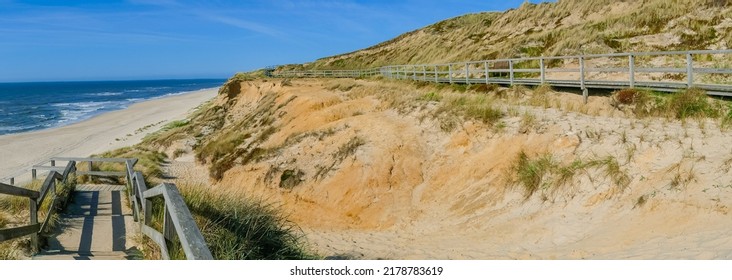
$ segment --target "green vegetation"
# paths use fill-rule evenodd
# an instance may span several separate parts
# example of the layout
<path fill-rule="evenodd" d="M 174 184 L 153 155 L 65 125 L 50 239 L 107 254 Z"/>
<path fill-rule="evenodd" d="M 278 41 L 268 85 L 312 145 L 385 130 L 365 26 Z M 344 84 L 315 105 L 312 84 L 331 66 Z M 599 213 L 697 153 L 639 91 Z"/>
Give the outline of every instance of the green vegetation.
<path fill-rule="evenodd" d="M 483 60 L 500 58 L 573 55 L 584 53 L 605 53 L 643 51 L 666 51 L 692 49 L 707 49 L 718 41 L 731 42 L 730 29 L 716 28 L 729 14 L 729 1 L 719 0 L 673 0 L 624 1 L 602 0 L 576 0 L 536 4 L 526 3 L 519 8 L 501 12 L 469 14 L 441 21 L 417 30 L 403 34 L 393 39 L 362 50 L 320 59 L 308 64 L 284 66 L 280 69 L 360 69 L 390 65 L 436 63 Z M 663 33 L 679 37 L 678 43 L 671 40 L 666 44 L 648 43 L 639 36 L 651 36 Z M 516 63 L 516 68 L 537 68 L 536 61 Z M 551 67 L 562 66 L 563 60 L 550 60 L 545 63 Z M 533 76 L 537 73 L 518 73 L 516 77 Z"/>
<path fill-rule="evenodd" d="M 138 162 L 135 166 L 135 171 L 140 171 L 145 175 L 146 183 L 151 184 L 153 179 L 162 177 L 164 172 L 160 166 L 167 161 L 167 156 L 163 153 L 152 149 L 146 148 L 141 145 L 135 145 L 137 146 L 121 148 L 116 150 L 109 151 L 99 155 L 93 155 L 93 157 L 114 158 L 137 158 Z M 97 170 L 106 171 L 126 171 L 126 165 L 122 163 L 94 163 L 93 167 Z M 110 180 L 122 180 L 119 178 L 113 177 L 115 178 L 106 178 Z M 93 180 L 99 180 L 97 177 Z"/>
<path fill-rule="evenodd" d="M 215 259 L 309 259 L 316 258 L 305 250 L 301 231 L 283 215 L 277 207 L 257 199 L 236 196 L 203 186 L 184 183 L 177 185 L 204 236 Z M 133 147 L 123 148 L 103 154 L 104 157 L 135 157 L 139 159 L 135 169 L 144 173 L 149 188 L 161 183 L 161 166 L 167 159 L 164 154 L 138 145 Z M 163 211 L 161 198 L 153 201 L 153 227 L 162 230 Z M 159 248 L 149 239 L 143 238 L 143 252 L 146 258 L 159 258 Z M 171 259 L 181 259 L 185 257 L 178 241 L 169 244 Z"/>
<path fill-rule="evenodd" d="M 453 117 L 455 116 L 461 116 L 465 118 L 479 121 L 490 126 L 496 125 L 504 115 L 503 111 L 494 106 L 492 100 L 486 96 L 481 94 L 460 94 L 458 95 L 452 95 L 444 99 L 434 114 L 441 122 L 441 128 L 446 131 L 450 131 L 454 129 L 460 120 Z"/>
<path fill-rule="evenodd" d="M 638 117 L 665 117 L 674 119 L 685 120 L 691 118 L 697 119 L 706 118 L 720 118 L 723 125 L 727 124 L 730 117 L 730 105 L 725 106 L 723 101 L 718 101 L 708 97 L 704 91 L 696 88 L 693 88 L 669 94 L 665 93 L 654 93 L 648 90 L 638 89 L 625 89 L 614 92 L 612 97 L 613 105 L 622 110 L 628 110 Z"/>
<path fill-rule="evenodd" d="M 63 210 L 70 198 L 70 194 L 75 189 L 77 180 L 74 176 L 70 176 L 66 182 L 57 182 L 55 193 L 51 192 L 38 209 L 38 221 L 43 222 L 51 209 L 57 210 L 51 217 L 45 231 L 41 233 L 41 237 L 53 232 L 57 226 L 59 211 Z M 27 225 L 29 221 L 29 216 L 30 200 L 25 197 L 0 195 L 0 228 L 9 228 Z M 30 237 L 22 237 L 13 240 L 0 242 L 0 260 L 5 260 L 24 259 L 31 255 Z M 36 180 L 23 186 L 23 188 L 39 191 L 43 180 Z M 43 246 L 44 239 L 40 237 L 41 246 Z"/>
<path fill-rule="evenodd" d="M 308 253 L 302 240 L 303 235 L 298 227 L 283 216 L 277 207 L 259 200 L 222 193 L 200 185 L 179 184 L 178 187 L 197 223 L 215 259 L 222 260 L 245 260 L 312 259 L 317 257 Z M 184 254 L 179 245 L 170 247 L 171 259 L 184 259 Z M 155 256 L 159 250 L 154 243 L 150 242 L 145 247 L 145 254 Z M 162 229 L 162 209 L 154 213 L 155 218 L 154 227 Z"/>
<path fill-rule="evenodd" d="M 590 169 L 602 169 L 604 174 L 616 187 L 625 188 L 630 184 L 630 178 L 620 167 L 618 161 L 614 158 L 609 156 L 604 158 L 588 160 L 576 159 L 568 164 L 564 164 L 555 160 L 551 154 L 542 154 L 534 156 L 529 156 L 526 152 L 521 151 L 513 163 L 507 175 L 509 182 L 522 186 L 525 192 L 526 199 L 530 197 L 539 190 L 552 190 L 571 182 L 580 171 L 584 171 L 588 176 L 592 173 L 586 172 Z"/>
<path fill-rule="evenodd" d="M 424 101 L 433 101 L 438 102 L 442 100 L 443 99 L 442 95 L 433 91 L 428 93 L 427 93 L 420 97 L 419 100 Z"/>

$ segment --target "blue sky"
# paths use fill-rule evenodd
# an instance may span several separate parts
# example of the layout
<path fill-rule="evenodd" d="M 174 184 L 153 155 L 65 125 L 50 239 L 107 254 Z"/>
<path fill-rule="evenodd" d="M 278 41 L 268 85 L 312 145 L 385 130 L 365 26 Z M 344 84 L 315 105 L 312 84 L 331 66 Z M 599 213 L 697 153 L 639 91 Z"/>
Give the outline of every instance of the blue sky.
<path fill-rule="evenodd" d="M 409 0 L 343 1 L 325 0 L 303 1 L 286 0 L 234 1 L 217 0 L 205 1 L 145 0 L 111 1 L 22 1 L 0 0 L 0 82 L 29 81 L 152 79 L 169 78 L 226 78 L 239 71 L 248 71 L 270 65 L 308 62 L 319 58 L 364 48 L 444 19 L 468 13 L 487 11 L 501 11 L 519 6 L 524 0 L 449 0 L 443 1 Z"/>

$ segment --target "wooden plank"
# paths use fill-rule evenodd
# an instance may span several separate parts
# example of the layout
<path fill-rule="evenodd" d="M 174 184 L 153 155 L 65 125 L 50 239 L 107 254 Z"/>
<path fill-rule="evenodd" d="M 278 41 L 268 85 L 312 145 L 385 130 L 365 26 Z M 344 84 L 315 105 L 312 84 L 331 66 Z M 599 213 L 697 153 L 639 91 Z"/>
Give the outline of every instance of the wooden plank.
<path fill-rule="evenodd" d="M 150 199 L 150 198 L 158 196 L 163 195 L 164 191 L 164 188 L 162 184 L 155 187 L 144 192 L 142 195 L 144 199 Z"/>
<path fill-rule="evenodd" d="M 61 177 L 56 171 L 51 171 L 46 178 L 46 179 L 42 185 L 41 184 L 40 196 L 36 201 L 39 205 L 43 202 L 49 191 L 52 187 L 55 187 L 55 180 Z"/>
<path fill-rule="evenodd" d="M 150 225 L 152 218 L 152 204 L 150 200 L 146 199 L 141 199 L 144 193 L 148 190 L 142 174 L 139 170 L 135 174 L 137 184 L 137 188 L 138 200 L 140 200 L 145 224 Z"/>
<path fill-rule="evenodd" d="M 161 256 L 164 260 L 168 260 L 170 259 L 169 254 L 165 240 L 162 234 L 151 227 L 146 225 L 142 225 L 141 230 L 142 232 L 157 244 L 161 251 Z"/>
<path fill-rule="evenodd" d="M 164 207 L 164 211 L 163 230 L 163 235 L 166 240 L 174 240 L 175 234 L 175 228 L 173 224 L 172 223 L 172 218 L 170 212 L 169 207 Z"/>
<path fill-rule="evenodd" d="M 36 224 L 6 229 L 0 229 L 0 242 L 1 242 L 37 233 L 40 228 L 40 224 Z"/>
<path fill-rule="evenodd" d="M 77 174 L 80 175 L 101 176 L 109 176 L 124 177 L 126 176 L 126 172 L 118 171 L 77 171 Z"/>
<path fill-rule="evenodd" d="M 38 212 L 37 214 L 39 204 L 33 201 L 30 201 L 29 206 L 30 225 L 38 225 Z M 36 253 L 39 248 L 39 244 L 38 235 L 37 233 L 40 228 L 35 228 L 34 232 L 30 234 L 31 236 L 31 252 Z"/>
<path fill-rule="evenodd" d="M 214 259 L 198 227 L 177 188 L 174 184 L 167 183 L 163 183 L 166 206 L 170 212 L 171 219 L 174 225 L 183 248 L 188 259 L 195 260 L 200 259 L 209 260 Z"/>
<path fill-rule="evenodd" d="M 53 214 L 55 213 L 56 209 L 54 206 L 56 203 L 58 196 L 54 194 L 52 202 L 47 214 L 42 225 L 41 226 L 38 232 L 41 233 L 45 230 L 48 225 Z"/>
<path fill-rule="evenodd" d="M 54 166 L 43 166 L 35 165 L 31 167 L 33 168 L 31 169 L 42 170 L 60 171 L 62 171 L 64 170 L 64 167 Z"/>
<path fill-rule="evenodd" d="M 54 157 L 50 159 L 52 160 L 59 161 L 66 161 L 87 162 L 116 162 L 123 163 L 129 160 L 132 160 L 137 161 L 137 159 L 131 158 L 94 158 L 72 157 Z"/>
<path fill-rule="evenodd" d="M 0 193 L 8 195 L 27 197 L 32 199 L 36 199 L 40 196 L 39 192 L 27 189 L 1 183 L 0 184 Z"/>
<path fill-rule="evenodd" d="M 76 170 L 76 165 L 75 161 L 69 161 L 66 166 L 64 170 L 62 175 L 63 179 L 61 179 L 65 182 L 66 182 L 71 172 L 75 172 Z"/>

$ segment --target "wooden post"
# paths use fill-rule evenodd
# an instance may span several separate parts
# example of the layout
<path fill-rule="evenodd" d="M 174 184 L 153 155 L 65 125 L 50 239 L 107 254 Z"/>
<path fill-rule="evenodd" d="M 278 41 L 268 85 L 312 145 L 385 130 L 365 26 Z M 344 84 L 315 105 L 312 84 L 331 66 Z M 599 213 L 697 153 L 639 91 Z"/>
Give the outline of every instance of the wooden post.
<path fill-rule="evenodd" d="M 424 64 L 422 67 L 422 81 L 426 81 L 427 79 L 426 67 Z"/>
<path fill-rule="evenodd" d="M 416 66 L 412 66 L 412 68 L 413 80 L 415 81 L 417 80 L 417 76 L 415 75 L 417 75 Z"/>
<path fill-rule="evenodd" d="M 545 64 L 543 56 L 541 59 L 540 57 L 540 76 L 541 84 L 545 84 Z"/>
<path fill-rule="evenodd" d="M 166 240 L 173 240 L 175 235 L 175 227 L 174 227 L 172 218 L 169 210 L 167 206 L 166 206 L 164 210 L 163 232 L 162 232 Z"/>
<path fill-rule="evenodd" d="M 50 163 L 51 166 L 57 166 L 55 164 L 55 160 L 51 160 Z"/>
<path fill-rule="evenodd" d="M 510 85 L 513 86 L 514 84 L 514 73 L 513 60 L 509 60 L 509 65 L 510 81 Z"/>
<path fill-rule="evenodd" d="M 37 206 L 37 201 L 33 199 L 29 199 L 30 211 L 30 225 L 33 225 L 38 224 Z M 37 233 L 33 233 L 32 235 L 31 233 L 31 250 L 33 253 L 38 252 L 39 246 L 38 235 Z"/>
<path fill-rule="evenodd" d="M 36 180 L 37 176 L 37 172 L 36 169 L 32 169 L 32 179 L 35 180 Z"/>
<path fill-rule="evenodd" d="M 467 62 L 465 65 L 465 82 L 468 86 L 470 84 L 469 79 L 469 65 Z"/>
<path fill-rule="evenodd" d="M 634 80 L 635 70 L 635 57 L 632 53 L 630 56 L 629 54 L 629 84 L 630 88 L 634 88 L 635 84 L 635 78 Z"/>
<path fill-rule="evenodd" d="M 453 83 L 452 70 L 452 64 L 448 64 L 449 68 L 448 67 L 449 83 L 451 84 Z"/>
<path fill-rule="evenodd" d="M 693 57 L 691 53 L 687 53 L 687 87 L 690 88 L 693 86 L 693 77 L 694 79 L 693 72 Z"/>
<path fill-rule="evenodd" d="M 436 84 L 439 80 L 438 79 L 438 67 L 436 64 L 434 67 L 434 77 Z"/>
<path fill-rule="evenodd" d="M 93 163 L 94 162 L 90 161 L 88 163 L 88 168 L 89 170 L 87 171 L 94 171 L 92 170 L 93 168 Z"/>
<path fill-rule="evenodd" d="M 588 101 L 588 92 L 585 86 L 585 60 L 583 56 L 579 56 L 580 70 L 580 83 L 581 89 L 583 92 L 583 96 L 585 105 Z"/>
<path fill-rule="evenodd" d="M 486 60 L 484 63 L 485 79 L 485 83 L 488 84 L 489 82 L 489 72 L 488 63 Z"/>

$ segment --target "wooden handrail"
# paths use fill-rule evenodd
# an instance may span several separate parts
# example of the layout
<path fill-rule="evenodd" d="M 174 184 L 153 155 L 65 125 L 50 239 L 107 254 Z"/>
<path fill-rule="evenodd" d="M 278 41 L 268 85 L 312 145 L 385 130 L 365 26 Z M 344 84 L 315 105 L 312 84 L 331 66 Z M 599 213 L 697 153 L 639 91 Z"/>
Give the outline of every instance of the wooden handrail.
<path fill-rule="evenodd" d="M 10 185 L 2 183 L 0 183 L 0 194 L 3 194 L 15 196 L 20 196 L 29 198 L 34 199 L 40 197 L 40 193 L 36 191 L 31 190 Z"/>
<path fill-rule="evenodd" d="M 162 183 L 156 187 L 142 192 L 142 197 L 147 202 L 143 204 L 145 216 L 145 223 L 143 232 L 156 242 L 161 248 L 161 252 L 164 258 L 169 258 L 167 251 L 167 245 L 160 237 L 171 241 L 173 232 L 177 233 L 184 251 L 187 258 L 193 260 L 211 260 L 213 257 L 207 245 L 190 212 L 176 186 L 170 183 Z M 147 224 L 151 219 L 151 213 L 148 202 L 152 197 L 162 196 L 165 202 L 164 209 L 163 233 L 158 232 L 153 229 Z"/>
<path fill-rule="evenodd" d="M 56 200 L 56 185 L 58 180 L 66 182 L 71 174 L 97 176 L 114 176 L 125 177 L 130 195 L 130 206 L 133 210 L 134 219 L 139 223 L 143 233 L 154 241 L 160 248 L 163 258 L 169 259 L 169 252 L 166 242 L 174 240 L 174 235 L 178 236 L 187 259 L 214 259 L 203 237 L 177 187 L 170 183 L 164 183 L 152 189 L 148 190 L 142 173 L 133 169 L 138 160 L 134 158 L 90 158 L 68 157 L 55 157 L 50 159 L 51 166 L 35 165 L 32 170 L 34 176 L 37 170 L 50 170 L 39 191 L 30 190 L 6 184 L 0 182 L 0 194 L 5 194 L 26 197 L 30 199 L 30 225 L 6 229 L 0 229 L 0 242 L 28 235 L 32 236 L 32 247 L 36 252 L 38 244 L 37 235 L 45 230 L 56 208 L 51 208 L 42 224 L 37 222 L 38 216 L 37 210 L 50 193 L 53 193 L 53 200 Z M 77 162 L 88 162 L 91 166 L 92 162 L 116 162 L 125 164 L 125 171 L 121 172 L 107 171 L 77 171 L 76 166 Z M 164 208 L 163 233 L 159 232 L 150 226 L 152 219 L 152 203 L 150 199 L 157 196 L 162 196 L 164 201 Z M 55 166 L 55 161 L 69 161 L 65 168 Z"/>
<path fill-rule="evenodd" d="M 25 197 L 29 198 L 30 211 L 29 216 L 30 223 L 28 225 L 12 228 L 0 229 L 0 242 L 31 235 L 31 251 L 38 251 L 38 234 L 44 231 L 50 220 L 50 218 L 56 210 L 52 205 L 49 209 L 43 224 L 38 223 L 38 210 L 48 196 L 48 194 L 53 190 L 53 201 L 55 202 L 57 198 L 56 191 L 56 185 L 57 179 L 66 183 L 70 175 L 76 171 L 76 166 L 74 161 L 69 161 L 62 173 L 52 170 L 47 176 L 39 191 L 35 191 L 0 183 L 0 193 L 9 195 Z M 33 173 L 36 173 L 34 168 Z"/>
<path fill-rule="evenodd" d="M 540 57 L 520 57 L 452 63 L 432 64 L 398 65 L 383 66 L 377 69 L 349 70 L 298 70 L 276 71 L 272 73 L 273 77 L 295 78 L 300 77 L 323 77 L 327 78 L 358 77 L 380 75 L 386 78 L 442 83 L 454 83 L 471 84 L 486 83 L 513 85 L 517 84 L 534 86 L 544 84 L 552 86 L 581 88 L 586 102 L 588 88 L 613 89 L 640 87 L 661 91 L 671 92 L 686 88 L 697 87 L 707 91 L 708 95 L 732 96 L 732 85 L 722 82 L 705 83 L 694 78 L 701 74 L 732 74 L 732 70 L 728 65 L 714 66 L 694 65 L 694 55 L 724 55 L 726 61 L 732 50 L 724 50 L 700 50 L 653 52 L 637 52 Z M 655 58 L 661 56 L 672 56 L 678 58 L 684 64 L 664 67 L 636 67 L 636 59 L 643 57 Z M 636 81 L 638 73 L 653 73 L 680 74 L 686 76 L 684 81 Z M 629 62 L 617 61 L 621 66 L 615 65 L 604 67 L 585 67 L 586 61 L 600 58 L 625 59 Z M 588 73 L 619 73 L 628 74 L 618 79 L 589 79 Z M 576 73 L 577 77 L 569 80 L 559 80 L 547 78 L 546 73 L 557 72 Z M 570 61 L 579 65 L 579 67 L 555 68 L 550 67 L 548 62 L 557 60 Z M 533 73 L 538 77 L 522 78 L 516 77 L 518 73 Z M 523 67 L 519 63 L 526 63 Z M 428 67 L 434 71 L 427 71 Z"/>

